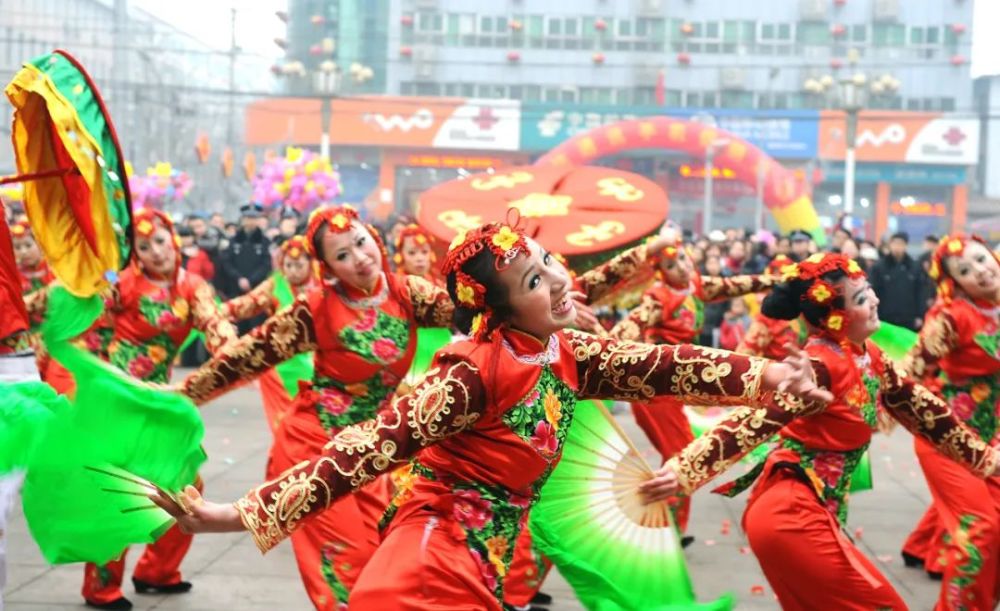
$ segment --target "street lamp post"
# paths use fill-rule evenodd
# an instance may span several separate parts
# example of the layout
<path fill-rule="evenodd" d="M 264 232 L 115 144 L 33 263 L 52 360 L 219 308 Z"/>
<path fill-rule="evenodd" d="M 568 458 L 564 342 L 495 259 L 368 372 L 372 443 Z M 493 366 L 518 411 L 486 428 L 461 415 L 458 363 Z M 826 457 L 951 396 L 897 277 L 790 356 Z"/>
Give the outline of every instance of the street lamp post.
<path fill-rule="evenodd" d="M 725 138 L 719 138 L 711 142 L 706 148 L 704 170 L 705 171 L 704 182 L 703 219 L 703 235 L 707 236 L 712 228 L 713 183 L 714 163 L 714 158 L 717 149 L 725 146 L 729 144 L 729 140 Z"/>
<path fill-rule="evenodd" d="M 849 232 L 852 225 L 851 216 L 854 211 L 855 187 L 857 126 L 859 113 L 863 106 L 862 94 L 865 90 L 866 77 L 861 72 L 840 81 L 843 108 L 845 112 L 845 160 L 844 183 L 844 213 Z"/>
<path fill-rule="evenodd" d="M 331 60 L 326 60 L 320 64 L 319 69 L 315 76 L 316 90 L 322 94 L 321 113 L 321 128 L 322 132 L 320 146 L 320 156 L 329 160 L 330 154 L 330 135 L 332 127 L 331 105 L 334 95 L 338 90 L 341 73 L 336 64 Z"/>

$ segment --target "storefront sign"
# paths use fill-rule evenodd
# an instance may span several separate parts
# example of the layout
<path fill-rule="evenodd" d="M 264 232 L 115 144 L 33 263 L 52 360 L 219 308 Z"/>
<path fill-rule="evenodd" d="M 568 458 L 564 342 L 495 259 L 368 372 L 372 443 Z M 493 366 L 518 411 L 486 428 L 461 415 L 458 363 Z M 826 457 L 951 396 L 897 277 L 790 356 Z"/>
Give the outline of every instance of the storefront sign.
<path fill-rule="evenodd" d="M 694 120 L 714 125 L 750 142 L 775 158 L 812 158 L 816 155 L 818 112 L 789 110 L 775 111 L 675 108 L 648 106 L 625 107 L 612 105 L 539 104 L 523 104 L 521 128 L 521 145 L 523 150 L 536 151 L 547 150 L 575 135 L 594 128 L 624 120 L 663 115 Z"/>
<path fill-rule="evenodd" d="M 855 181 L 861 184 L 874 184 L 882 182 L 898 185 L 915 185 L 948 186 L 966 183 L 967 175 L 966 168 L 959 166 L 934 166 L 930 165 L 862 163 L 856 166 Z M 823 182 L 844 182 L 844 168 L 842 164 L 832 164 L 823 165 Z"/>
<path fill-rule="evenodd" d="M 856 157 L 860 161 L 952 165 L 974 165 L 978 162 L 979 148 L 979 120 L 974 118 L 954 118 L 938 113 L 922 113 L 898 111 L 872 111 L 861 113 L 858 120 Z M 846 125 L 844 113 L 837 111 L 822 111 L 819 134 L 819 156 L 824 159 L 843 160 L 845 151 L 845 135 Z"/>

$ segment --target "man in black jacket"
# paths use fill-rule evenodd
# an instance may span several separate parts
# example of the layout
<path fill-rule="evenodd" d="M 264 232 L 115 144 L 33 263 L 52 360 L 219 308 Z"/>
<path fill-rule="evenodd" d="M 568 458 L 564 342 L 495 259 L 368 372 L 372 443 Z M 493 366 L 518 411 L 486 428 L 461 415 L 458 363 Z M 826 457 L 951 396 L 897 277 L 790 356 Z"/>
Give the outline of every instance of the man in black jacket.
<path fill-rule="evenodd" d="M 925 273 L 918 262 L 907 254 L 908 236 L 904 231 L 892 235 L 889 244 L 889 253 L 885 255 L 872 267 L 869 277 L 871 285 L 879 299 L 878 313 L 881 320 L 889 323 L 916 331 L 922 326 L 922 320 L 926 310 L 926 303 L 924 291 L 926 286 Z"/>
<path fill-rule="evenodd" d="M 260 219 L 262 215 L 262 206 L 251 203 L 241 207 L 240 227 L 226 249 L 220 253 L 219 261 L 222 274 L 225 297 L 232 298 L 246 293 L 269 276 L 272 268 L 270 250 L 270 243 L 260 228 Z M 263 322 L 263 316 L 243 322 L 238 325 L 241 335 Z"/>

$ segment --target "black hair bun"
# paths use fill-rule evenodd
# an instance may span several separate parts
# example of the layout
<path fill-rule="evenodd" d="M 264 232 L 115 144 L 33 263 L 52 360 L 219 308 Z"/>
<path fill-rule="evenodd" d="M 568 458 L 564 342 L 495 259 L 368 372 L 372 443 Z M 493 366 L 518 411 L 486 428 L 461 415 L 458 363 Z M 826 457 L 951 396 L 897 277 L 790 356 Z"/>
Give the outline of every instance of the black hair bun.
<path fill-rule="evenodd" d="M 769 318 L 781 320 L 794 320 L 802 314 L 802 290 L 800 286 L 801 282 L 793 281 L 775 285 L 772 290 L 765 298 L 761 306 L 761 312 Z"/>

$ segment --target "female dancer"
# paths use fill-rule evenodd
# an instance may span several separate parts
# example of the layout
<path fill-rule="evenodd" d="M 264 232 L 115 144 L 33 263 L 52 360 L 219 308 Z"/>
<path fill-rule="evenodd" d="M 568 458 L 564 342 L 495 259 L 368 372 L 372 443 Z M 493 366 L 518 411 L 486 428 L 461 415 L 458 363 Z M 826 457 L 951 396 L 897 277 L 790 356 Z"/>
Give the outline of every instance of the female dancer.
<path fill-rule="evenodd" d="M 644 293 L 640 305 L 612 329 L 611 335 L 619 339 L 640 340 L 651 343 L 677 344 L 693 341 L 701 333 L 705 302 L 720 301 L 766 290 L 774 283 L 771 276 L 702 277 L 694 267 L 684 245 L 671 245 L 659 252 L 658 281 Z M 665 461 L 694 439 L 690 424 L 683 410 L 683 405 L 671 397 L 663 397 L 653 401 L 638 401 L 631 404 L 637 422 Z M 685 497 L 671 503 L 680 532 L 686 531 L 690 508 L 690 498 Z"/>
<path fill-rule="evenodd" d="M 409 392 L 383 405 L 374 418 L 340 430 L 319 456 L 299 464 L 230 505 L 207 503 L 191 487 L 184 492 L 184 509 L 163 496 L 154 498 L 189 531 L 249 531 L 264 552 L 326 511 L 332 503 L 418 453 L 408 489 L 394 501 L 384 539 L 354 588 L 350 603 L 360 609 L 500 609 L 504 580 L 523 519 L 560 455 L 578 397 L 643 399 L 658 394 L 673 394 L 690 401 L 756 402 L 783 383 L 800 395 L 824 400 L 832 397 L 816 388 L 807 361 L 789 365 L 693 346 L 655 346 L 605 339 L 563 329 L 576 318 L 566 270 L 533 242 L 505 224 L 488 224 L 470 232 L 451 249 L 444 264 L 449 292 L 456 304 L 455 324 L 472 338 L 441 350 L 429 375 Z M 239 347 L 254 348 L 253 337 Z"/>
<path fill-rule="evenodd" d="M 817 254 L 796 265 L 764 301 L 763 312 L 773 318 L 789 320 L 802 315 L 810 326 L 810 339 L 803 353 L 791 346 L 792 360 L 815 360 L 819 386 L 829 389 L 836 399 L 827 406 L 777 403 L 764 409 L 741 407 L 665 464 L 656 477 L 642 485 L 651 501 L 680 491 L 689 494 L 780 430 L 780 441 L 758 468 L 717 490 L 731 496 L 757 480 L 742 520 L 748 539 L 783 609 L 907 609 L 888 581 L 843 533 L 851 475 L 877 427 L 877 402 L 912 432 L 935 443 L 942 458 L 961 463 L 980 478 L 996 475 L 1000 454 L 963 423 L 953 410 L 927 389 L 909 380 L 868 338 L 878 328 L 877 299 L 858 264 L 839 254 Z M 984 487 L 982 480 L 969 478 Z"/>
<path fill-rule="evenodd" d="M 398 233 L 395 244 L 396 253 L 393 258 L 398 273 L 420 277 L 443 287 L 443 282 L 434 274 L 433 265 L 437 259 L 432 249 L 432 237 L 420 226 L 412 223 L 403 227 Z"/>
<path fill-rule="evenodd" d="M 414 359 L 416 326 L 448 327 L 455 308 L 446 291 L 416 276 L 399 276 L 387 273 L 387 258 L 376 235 L 359 222 L 355 209 L 344 206 L 318 209 L 310 218 L 306 241 L 323 268 L 323 286 L 298 297 L 290 308 L 275 314 L 237 347 L 209 361 L 185 380 L 182 390 L 199 404 L 205 402 L 299 352 L 315 350 L 315 375 L 310 388 L 303 388 L 276 434 L 271 468 L 282 471 L 321 452 L 337 429 L 372 418 L 389 403 Z M 297 531 L 292 539 L 300 574 L 310 597 L 317 609 L 332 609 L 344 604 L 362 569 L 379 544 L 378 523 L 389 501 L 389 478 L 382 479 L 336 504 L 335 508 Z M 592 281 L 590 299 L 599 296 L 600 287 L 611 286 L 633 274 L 646 259 L 644 246 L 624 253 L 604 267 L 602 282 Z"/>
<path fill-rule="evenodd" d="M 233 323 L 263 315 L 272 316 L 278 309 L 291 305 L 295 298 L 318 286 L 318 282 L 314 260 L 310 255 L 307 241 L 304 236 L 296 235 L 283 242 L 277 254 L 277 269 L 269 278 L 247 293 L 223 303 L 223 311 Z M 260 390 L 267 421 L 273 434 L 290 409 L 294 398 L 298 393 L 298 380 L 309 380 L 312 376 L 312 353 L 299 354 L 260 376 Z M 267 477 L 275 475 L 271 470 L 272 460 L 268 459 Z"/>
<path fill-rule="evenodd" d="M 932 257 L 930 273 L 938 288 L 938 301 L 928 313 L 917 343 L 903 364 L 911 374 L 933 386 L 956 414 L 982 441 L 995 447 L 1000 440 L 1000 259 L 979 238 L 960 236 L 942 238 Z M 995 479 L 980 480 L 946 459 L 923 439 L 915 438 L 915 449 L 934 501 L 903 550 L 922 561 L 929 572 L 943 571 L 943 581 L 937 609 L 992 609 L 1000 598 L 1000 485 Z M 927 549 L 920 549 L 921 534 Z"/>
<path fill-rule="evenodd" d="M 221 314 L 215 302 L 213 288 L 203 279 L 180 268 L 179 239 L 168 216 L 159 211 L 144 209 L 134 214 L 136 263 L 123 271 L 105 299 L 106 318 L 113 335 L 108 349 L 110 362 L 134 378 L 164 384 L 169 381 L 171 366 L 181 344 L 194 327 L 205 333 L 207 349 L 214 352 L 236 337 L 236 330 Z M 174 527 L 148 547 L 135 567 L 132 581 L 138 593 L 180 593 L 190 590 L 191 584 L 181 579 L 179 567 L 191 544 L 193 538 Z M 125 566 L 123 558 L 103 566 L 87 564 L 82 592 L 88 606 L 109 609 L 129 609 L 132 604 L 122 595 L 121 586 Z M 43 311 L 45 299 L 35 299 L 28 305 L 37 312 Z"/>

